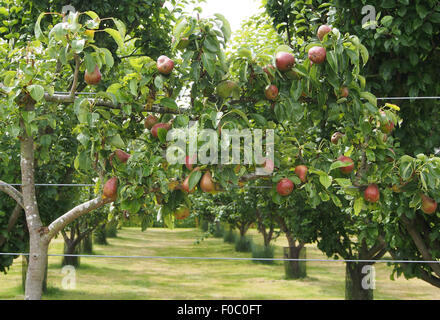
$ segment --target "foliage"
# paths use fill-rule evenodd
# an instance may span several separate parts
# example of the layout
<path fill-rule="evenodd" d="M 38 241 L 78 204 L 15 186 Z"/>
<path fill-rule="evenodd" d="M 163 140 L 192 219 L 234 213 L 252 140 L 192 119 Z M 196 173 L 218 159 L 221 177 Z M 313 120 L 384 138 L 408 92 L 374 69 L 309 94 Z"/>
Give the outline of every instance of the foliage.
<path fill-rule="evenodd" d="M 273 259 L 274 255 L 275 247 L 271 246 L 265 246 L 254 244 L 252 246 L 252 258 L 261 259 Z M 274 263 L 274 260 L 252 260 L 256 263 L 266 264 L 270 264 L 269 265 Z"/>
<path fill-rule="evenodd" d="M 432 155 L 434 147 L 439 145 L 439 137 L 432 134 L 432 129 L 439 116 L 438 108 L 433 107 L 437 102 L 410 101 L 402 103 L 400 115 L 404 120 L 391 139 L 386 141 L 398 153 L 391 165 L 380 163 L 385 156 L 380 150 L 387 152 L 387 148 L 382 149 L 379 136 L 366 138 L 373 128 L 365 122 L 357 124 L 363 134 L 359 141 L 363 141 L 358 149 L 364 156 L 355 155 L 355 159 L 367 164 L 363 173 L 355 176 L 367 178 L 362 184 L 382 182 L 380 206 L 366 204 L 361 196 L 357 196 L 346 177 L 332 177 L 331 181 L 337 181 L 342 189 L 351 188 L 345 197 L 333 203 L 343 211 L 336 211 L 327 205 L 316 207 L 332 214 L 326 216 L 332 224 L 313 219 L 313 214 L 308 216 L 312 229 L 317 231 L 316 238 L 321 237 L 320 248 L 329 255 L 337 253 L 343 256 L 362 248 L 364 242 L 374 247 L 374 237 L 384 237 L 387 247 L 394 256 L 413 260 L 422 259 L 429 260 L 438 258 L 437 226 L 439 216 L 428 216 L 418 211 L 421 203 L 420 193 L 425 193 L 438 200 L 439 191 L 438 158 L 422 155 L 421 151 Z M 393 1 L 379 1 L 367 2 L 378 10 L 378 29 L 363 29 L 361 8 L 368 3 L 364 1 L 275 1 L 267 0 L 266 8 L 279 32 L 284 35 L 290 45 L 297 51 L 307 42 L 319 43 L 315 35 L 320 23 L 333 25 L 333 34 L 357 34 L 352 39 L 358 46 L 364 63 L 360 66 L 367 77 L 358 77 L 363 90 L 373 92 L 381 96 L 436 96 L 439 91 L 436 71 L 438 67 L 438 26 L 439 4 L 435 1 L 420 1 L 401 3 Z M 399 264 L 395 270 L 398 274 L 404 273 L 406 277 L 418 277 L 438 286 L 432 276 L 433 269 L 421 264 L 408 266 Z M 352 95 L 351 75 L 338 73 L 342 85 L 348 86 Z M 338 153 L 352 153 L 348 146 L 344 140 Z M 361 230 L 356 248 L 352 248 L 351 235 L 359 234 Z M 362 99 L 367 99 L 366 107 L 375 102 L 369 95 L 361 94 Z M 330 108 L 330 122 L 338 117 L 336 109 Z M 333 128 L 345 133 L 352 130 L 343 125 Z M 325 177 L 321 177 L 323 185 L 331 182 Z M 341 66 L 331 62 L 332 57 L 327 56 L 330 65 Z M 405 156 L 398 158 L 405 153 L 418 156 L 414 157 Z M 388 104 L 386 108 L 397 109 L 395 105 Z M 334 233 L 344 236 L 331 239 Z M 348 200 L 354 209 L 347 209 Z M 348 50 L 347 55 L 355 57 Z M 423 233 L 423 241 L 418 241 Z M 424 80 L 419 81 L 421 73 Z M 362 151 L 362 145 L 368 147 Z"/>

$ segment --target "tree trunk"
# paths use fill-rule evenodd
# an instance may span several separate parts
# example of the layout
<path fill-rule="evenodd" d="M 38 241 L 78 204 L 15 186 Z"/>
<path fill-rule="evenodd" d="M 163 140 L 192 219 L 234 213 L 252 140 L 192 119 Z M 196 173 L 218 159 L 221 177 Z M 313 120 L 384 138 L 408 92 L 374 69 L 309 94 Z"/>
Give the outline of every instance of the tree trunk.
<path fill-rule="evenodd" d="M 64 254 L 73 255 L 79 254 L 79 249 L 78 242 L 74 241 L 70 242 L 64 242 Z M 70 265 L 76 267 L 80 267 L 80 257 L 72 256 L 64 256 L 62 260 L 62 266 Z"/>
<path fill-rule="evenodd" d="M 24 293 L 25 291 L 26 285 L 26 281 L 27 273 L 29 262 L 29 257 L 27 256 L 22 256 L 22 288 Z M 47 292 L 47 284 L 48 264 L 48 260 L 46 263 L 45 273 L 44 275 L 43 286 L 42 290 L 44 294 L 45 293 Z"/>
<path fill-rule="evenodd" d="M 370 265 L 365 263 L 347 262 L 346 265 L 346 274 L 345 297 L 346 300 L 374 300 L 373 291 L 374 287 L 371 281 L 374 281 L 374 279 L 366 279 L 366 277 L 370 277 L 375 275 L 369 274 L 363 270 L 364 267 Z"/>
<path fill-rule="evenodd" d="M 35 161 L 34 152 L 34 142 L 32 136 L 29 136 L 24 120 L 20 119 L 21 132 L 20 143 L 20 161 L 22 185 L 23 205 L 25 212 L 26 220 L 29 232 L 30 242 L 30 252 L 28 270 L 26 277 L 25 300 L 40 300 L 42 297 L 42 293 L 44 277 L 47 264 L 48 242 L 43 240 L 42 236 L 49 231 L 43 227 L 39 214 L 35 190 L 35 178 L 34 165 Z M 33 111 L 35 108 L 34 102 L 30 96 L 26 96 L 22 101 L 26 111 Z"/>
<path fill-rule="evenodd" d="M 93 246 L 92 235 L 90 234 L 86 236 L 85 236 L 83 240 L 82 239 L 81 252 L 87 254 L 92 254 L 93 252 Z"/>
<path fill-rule="evenodd" d="M 26 277 L 25 294 L 25 300 L 41 300 L 43 291 L 43 284 L 45 276 L 45 271 L 47 267 L 48 251 L 48 245 L 42 241 L 39 234 L 35 234 L 31 235 L 30 240 L 30 252 L 28 269 Z"/>
<path fill-rule="evenodd" d="M 284 261 L 285 269 L 285 274 L 287 279 L 298 279 L 303 278 L 307 276 L 306 267 L 306 261 Z M 299 246 L 284 247 L 284 259 L 306 259 L 306 248 L 301 245 Z"/>
<path fill-rule="evenodd" d="M 107 240 L 106 231 L 106 224 L 103 224 L 96 229 L 94 236 L 94 242 L 97 244 L 103 245 L 107 245 L 108 244 Z"/>

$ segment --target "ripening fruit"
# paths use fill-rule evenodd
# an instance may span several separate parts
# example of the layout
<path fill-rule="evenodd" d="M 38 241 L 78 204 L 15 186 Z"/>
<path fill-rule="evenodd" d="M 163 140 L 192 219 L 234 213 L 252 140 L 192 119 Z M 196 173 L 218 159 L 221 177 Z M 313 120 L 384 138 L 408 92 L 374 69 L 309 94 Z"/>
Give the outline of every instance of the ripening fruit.
<path fill-rule="evenodd" d="M 324 47 L 316 46 L 314 47 L 312 47 L 308 52 L 308 57 L 311 62 L 318 64 L 320 64 L 324 62 L 326 58 L 326 50 Z"/>
<path fill-rule="evenodd" d="M 269 174 L 273 173 L 274 169 L 274 162 L 272 160 L 268 159 L 266 159 L 264 163 L 264 168 L 263 168 L 265 172 Z"/>
<path fill-rule="evenodd" d="M 308 170 L 307 166 L 303 165 L 300 165 L 295 168 L 295 173 L 303 183 L 305 183 L 307 179 L 307 174 Z"/>
<path fill-rule="evenodd" d="M 276 63 L 276 67 L 281 71 L 288 71 L 294 67 L 295 63 L 295 58 L 292 53 L 284 52 L 278 52 L 275 57 Z"/>
<path fill-rule="evenodd" d="M 278 96 L 279 92 L 277 86 L 273 85 L 268 85 L 265 89 L 265 95 L 268 100 L 275 101 Z"/>
<path fill-rule="evenodd" d="M 274 80 L 274 76 L 276 68 L 271 64 L 268 65 L 264 67 L 263 66 L 263 71 L 266 73 L 270 80 Z"/>
<path fill-rule="evenodd" d="M 148 115 L 146 119 L 144 120 L 144 124 L 145 128 L 150 130 L 156 123 L 157 125 L 158 119 L 156 116 L 152 115 Z"/>
<path fill-rule="evenodd" d="M 378 186 L 375 184 L 370 184 L 366 189 L 364 192 L 364 199 L 369 202 L 374 203 L 380 200 L 380 192 Z"/>
<path fill-rule="evenodd" d="M 167 123 L 156 123 L 151 130 L 151 134 L 156 138 L 158 137 L 158 131 L 160 128 L 164 129 L 168 131 L 171 127 L 171 124 Z"/>
<path fill-rule="evenodd" d="M 117 149 L 116 151 L 115 149 L 115 154 L 117 158 L 118 158 L 120 162 L 125 163 L 127 162 L 130 157 L 130 154 L 127 153 L 119 149 Z"/>
<path fill-rule="evenodd" d="M 322 25 L 318 28 L 317 35 L 318 39 L 321 41 L 323 40 L 324 36 L 330 32 L 331 32 L 332 28 L 327 25 Z"/>
<path fill-rule="evenodd" d="M 338 160 L 344 163 L 348 163 L 352 164 L 345 167 L 340 167 L 340 171 L 345 174 L 350 174 L 354 169 L 354 163 L 352 159 L 348 157 L 344 156 L 340 156 L 337 160 Z"/>
<path fill-rule="evenodd" d="M 178 220 L 183 220 L 189 217 L 190 216 L 190 212 L 189 208 L 185 207 L 184 207 L 180 209 L 175 213 L 175 218 Z"/>
<path fill-rule="evenodd" d="M 393 130 L 395 126 L 394 122 L 390 121 L 389 121 L 385 123 L 384 124 L 381 120 L 381 131 L 385 134 L 390 134 Z M 386 113 L 384 111 L 380 111 L 381 115 L 385 120 L 386 118 Z"/>
<path fill-rule="evenodd" d="M 436 201 L 431 198 L 427 196 L 422 194 L 421 196 L 422 200 L 422 204 L 421 209 L 424 213 L 428 214 L 432 214 L 436 212 L 437 206 L 437 205 Z"/>
<path fill-rule="evenodd" d="M 187 193 L 193 193 L 195 190 L 195 188 L 191 190 L 189 188 L 189 179 L 190 175 L 188 175 L 184 181 L 181 188 L 183 190 Z"/>
<path fill-rule="evenodd" d="M 294 188 L 294 184 L 293 183 L 290 179 L 284 178 L 279 181 L 277 185 L 277 191 L 279 195 L 283 196 L 287 196 L 291 194 Z"/>
<path fill-rule="evenodd" d="M 345 87 L 340 88 L 339 96 L 342 98 L 347 98 L 349 94 L 349 90 L 348 87 L 344 86 Z"/>
<path fill-rule="evenodd" d="M 200 186 L 203 192 L 205 192 L 210 193 L 215 191 L 215 185 L 212 179 L 212 176 L 210 171 L 207 171 L 203 176 L 200 182 Z"/>
<path fill-rule="evenodd" d="M 331 142 L 336 145 L 337 145 L 339 141 L 343 136 L 343 134 L 339 132 L 337 132 L 333 134 L 331 138 Z"/>
<path fill-rule="evenodd" d="M 118 181 L 117 177 L 113 177 L 106 182 L 103 189 L 103 199 L 112 199 L 113 201 L 116 200 L 117 193 L 117 189 Z"/>
<path fill-rule="evenodd" d="M 221 98 L 226 99 L 230 97 L 233 93 L 235 89 L 236 90 L 238 89 L 238 85 L 236 82 L 228 80 L 222 82 L 217 86 L 216 91 L 217 93 Z"/>
<path fill-rule="evenodd" d="M 163 55 L 159 57 L 157 61 L 157 68 L 159 72 L 160 73 L 166 75 L 170 74 L 172 71 L 174 67 L 174 61 L 164 55 Z"/>
<path fill-rule="evenodd" d="M 96 65 L 94 71 L 91 73 L 90 73 L 86 70 L 85 72 L 84 79 L 87 84 L 91 85 L 95 85 L 99 83 L 101 81 L 102 75 L 99 69 L 98 65 Z"/>
<path fill-rule="evenodd" d="M 195 162 L 195 160 L 197 156 L 195 153 L 192 157 L 188 156 L 186 156 L 185 161 L 185 165 L 188 170 L 191 171 L 193 170 L 193 165 Z"/>

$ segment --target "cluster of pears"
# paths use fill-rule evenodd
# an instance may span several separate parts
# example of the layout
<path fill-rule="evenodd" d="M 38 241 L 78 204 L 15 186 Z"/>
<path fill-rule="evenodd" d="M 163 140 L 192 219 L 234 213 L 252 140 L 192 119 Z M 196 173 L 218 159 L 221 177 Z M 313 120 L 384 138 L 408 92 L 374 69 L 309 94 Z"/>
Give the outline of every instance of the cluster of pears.
<path fill-rule="evenodd" d="M 275 59 L 275 67 L 270 64 L 263 68 L 264 72 L 268 75 L 268 77 L 272 82 L 275 78 L 274 76 L 276 69 L 283 73 L 287 73 L 291 72 L 296 63 L 295 56 L 289 52 L 281 51 L 276 54 Z M 326 59 L 326 49 L 321 46 L 314 46 L 308 50 L 308 57 L 312 65 L 313 64 L 322 64 Z M 265 96 L 268 100 L 272 101 L 276 101 L 279 95 L 279 91 L 278 87 L 274 84 L 269 84 L 265 89 Z M 318 28 L 317 37 L 322 41 L 325 35 L 331 32 L 331 28 L 327 25 L 323 25 Z M 343 98 L 348 96 L 348 87 L 342 87 L 340 94 Z"/>

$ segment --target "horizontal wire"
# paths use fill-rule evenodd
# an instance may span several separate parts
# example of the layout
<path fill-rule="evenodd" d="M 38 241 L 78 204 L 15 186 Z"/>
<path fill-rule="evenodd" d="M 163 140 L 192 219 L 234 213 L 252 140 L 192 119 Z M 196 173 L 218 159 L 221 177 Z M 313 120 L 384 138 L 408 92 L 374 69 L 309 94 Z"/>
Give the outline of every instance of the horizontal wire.
<path fill-rule="evenodd" d="M 68 254 L 48 254 L 48 256 L 53 257 L 73 257 L 96 258 L 111 258 L 134 259 L 150 259 L 195 260 L 227 260 L 250 261 L 279 261 L 320 262 L 339 262 L 344 263 L 348 262 L 375 263 L 408 263 L 425 264 L 423 263 L 432 264 L 440 264 L 440 261 L 429 261 L 407 260 L 369 260 L 339 259 L 297 259 L 275 258 L 245 258 L 223 257 L 190 257 L 168 256 L 134 256 L 112 255 L 90 255 Z M 0 253 L 0 256 L 18 256 L 20 255 L 27 256 L 31 255 L 28 253 Z"/>
<path fill-rule="evenodd" d="M 432 96 L 428 96 L 424 97 L 378 97 L 377 100 L 421 100 L 425 99 L 429 100 L 436 99 L 440 99 L 440 97 Z M 98 93 L 92 92 L 75 92 L 76 95 L 95 95 Z M 54 92 L 54 94 L 63 94 L 70 95 L 70 92 Z"/>
<path fill-rule="evenodd" d="M 69 187 L 76 187 L 74 186 L 83 187 L 93 187 L 96 185 L 90 184 L 35 184 L 35 186 L 52 186 Z M 18 186 L 22 186 L 22 184 L 14 184 L 0 183 L 0 185 Z"/>

